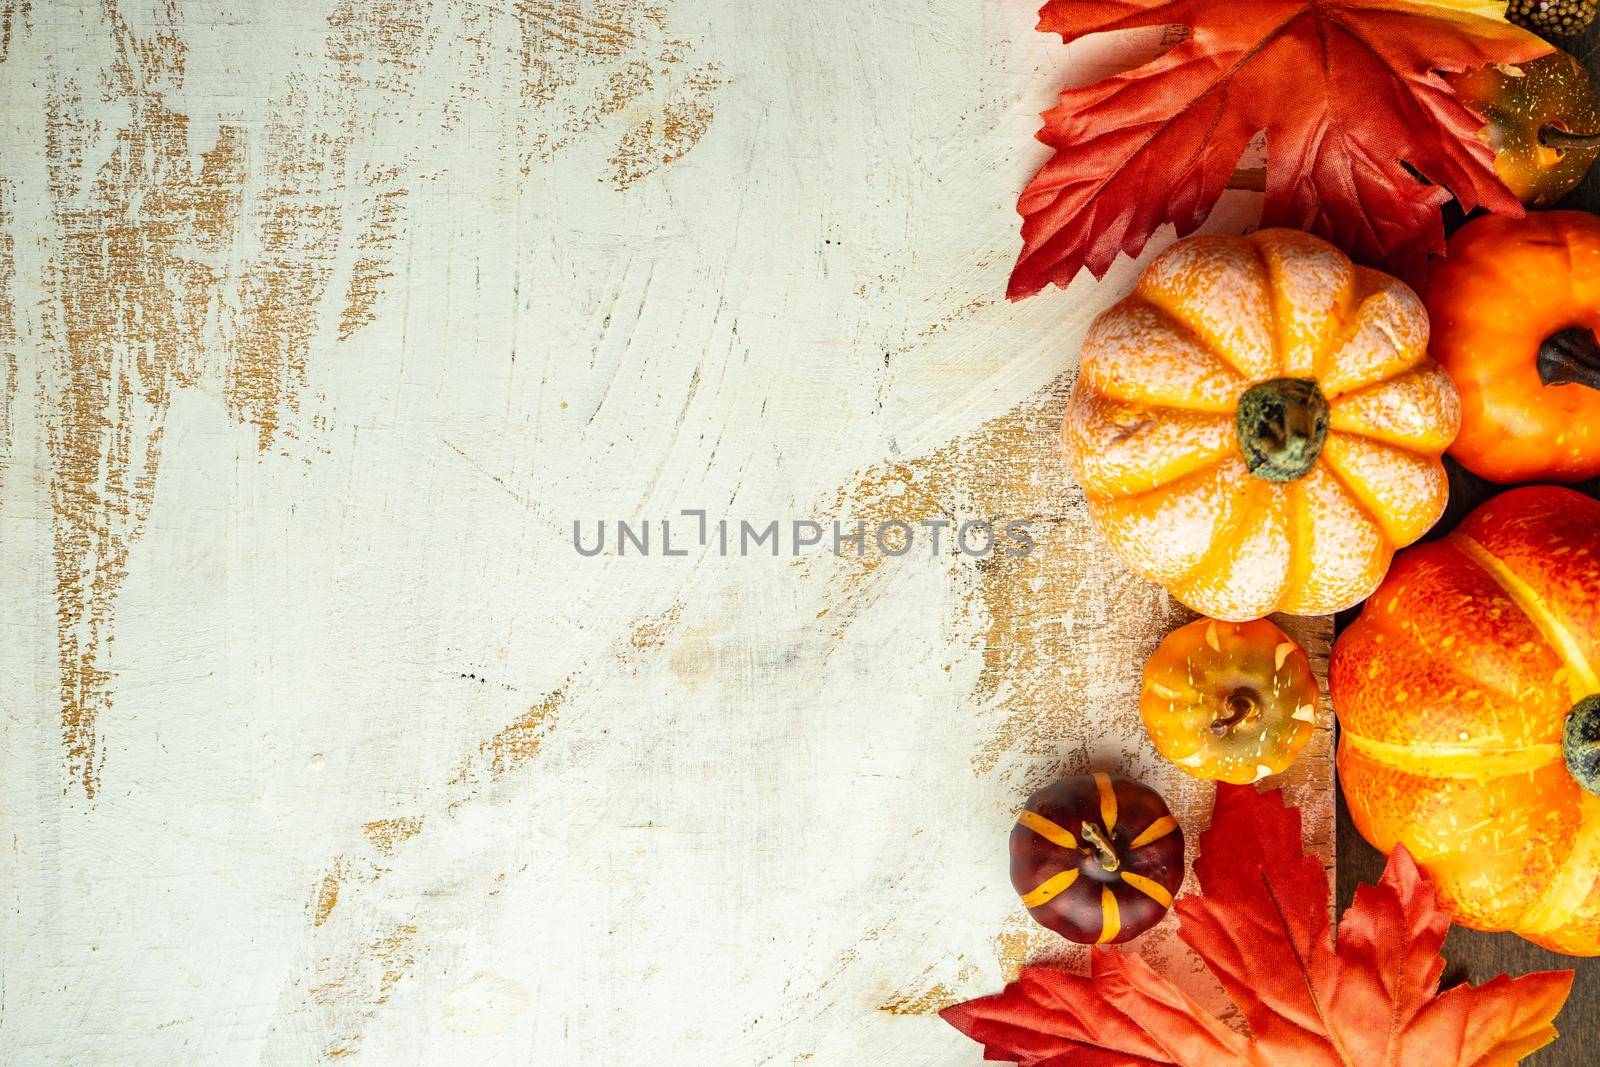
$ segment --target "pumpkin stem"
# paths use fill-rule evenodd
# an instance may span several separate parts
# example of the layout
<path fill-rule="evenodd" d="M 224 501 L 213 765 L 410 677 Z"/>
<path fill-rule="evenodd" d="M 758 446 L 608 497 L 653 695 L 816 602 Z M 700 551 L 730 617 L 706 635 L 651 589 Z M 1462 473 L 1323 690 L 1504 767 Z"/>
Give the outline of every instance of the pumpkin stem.
<path fill-rule="evenodd" d="M 1569 771 L 1580 787 L 1592 794 L 1600 795 L 1600 695 L 1592 695 L 1581 700 L 1571 709 L 1564 723 L 1562 743 L 1564 760 Z"/>
<path fill-rule="evenodd" d="M 1219 737 L 1227 736 L 1233 728 L 1243 722 L 1257 710 L 1257 703 L 1254 695 L 1247 690 L 1240 689 L 1235 691 L 1228 696 L 1225 703 L 1229 713 L 1226 717 L 1213 720 L 1210 726 L 1211 733 Z"/>
<path fill-rule="evenodd" d="M 1595 389 L 1600 389 L 1600 343 L 1594 330 L 1583 327 L 1572 327 L 1558 332 L 1545 339 L 1539 348 L 1536 366 L 1541 380 L 1546 385 L 1580 384 Z"/>
<path fill-rule="evenodd" d="M 1096 857 L 1101 867 L 1108 872 L 1116 872 L 1120 867 L 1120 860 L 1103 831 L 1097 824 L 1086 822 L 1081 827 L 1082 836 L 1095 848 Z"/>
<path fill-rule="evenodd" d="M 1281 378 L 1258 383 L 1246 390 L 1241 397 L 1236 412 L 1236 428 L 1239 445 L 1251 474 L 1265 480 L 1281 483 L 1298 480 L 1312 470 L 1323 448 L 1329 428 L 1329 410 L 1326 400 L 1316 382 L 1309 379 Z"/>
<path fill-rule="evenodd" d="M 1541 145 L 1559 150 L 1600 148 L 1600 132 L 1583 134 L 1570 131 L 1551 125 L 1545 125 L 1539 130 L 1538 139 Z"/>

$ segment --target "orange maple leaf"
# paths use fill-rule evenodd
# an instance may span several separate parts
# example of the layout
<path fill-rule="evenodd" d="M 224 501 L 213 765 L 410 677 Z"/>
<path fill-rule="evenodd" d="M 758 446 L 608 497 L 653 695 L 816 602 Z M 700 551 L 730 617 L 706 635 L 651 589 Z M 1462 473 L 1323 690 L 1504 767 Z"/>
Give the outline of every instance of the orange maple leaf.
<path fill-rule="evenodd" d="M 1493 169 L 1493 150 L 1477 136 L 1485 121 L 1458 99 L 1439 73 L 1532 60 L 1552 46 L 1501 20 L 1420 0 L 1050 0 L 1041 8 L 1039 29 L 1071 41 L 1097 32 L 1178 24 L 1193 31 L 1186 41 L 1144 66 L 1087 86 L 1065 89 L 1038 137 L 1056 151 L 1020 196 L 1024 245 L 1008 287 L 1012 300 L 1033 294 L 1052 282 L 1065 287 L 1084 266 L 1102 277 L 1120 251 L 1135 256 L 1162 223 L 1174 223 L 1181 237 L 1197 229 L 1216 204 L 1248 142 L 1264 131 L 1268 153 L 1263 225 L 1305 229 L 1324 236 L 1360 261 L 1414 276 L 1429 254 L 1445 248 L 1440 207 L 1453 195 L 1463 206 L 1519 216 L 1524 210 Z"/>
<path fill-rule="evenodd" d="M 1328 915 L 1328 882 L 1320 860 L 1303 852 L 1299 810 L 1285 807 L 1279 792 L 1219 784 L 1211 829 L 1203 835 L 1195 869 L 1203 894 L 1179 899 L 1180 937 L 1198 953 L 1239 1008 L 1250 1036 L 1240 1035 L 1205 1011 L 1136 956 L 1095 950 L 1088 977 L 1045 966 L 1028 967 L 1003 993 L 950 1007 L 941 1016 L 985 1047 L 986 1059 L 1012 1060 L 1026 1067 L 1149 1067 L 1155 1065 L 1342 1067 L 1429 1067 L 1510 1065 L 1557 1037 L 1552 1023 L 1570 991 L 1573 971 L 1553 971 L 1436 991 L 1445 965 L 1439 952 L 1450 924 L 1425 876 L 1402 847 L 1394 851 L 1378 886 L 1362 886 L 1340 924 L 1336 945 Z"/>

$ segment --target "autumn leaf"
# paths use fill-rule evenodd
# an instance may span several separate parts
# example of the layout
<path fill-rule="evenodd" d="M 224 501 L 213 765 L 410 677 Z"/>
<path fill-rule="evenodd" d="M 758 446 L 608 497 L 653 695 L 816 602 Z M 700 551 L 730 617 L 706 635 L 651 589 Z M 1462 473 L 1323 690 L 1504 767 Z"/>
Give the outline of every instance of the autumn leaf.
<path fill-rule="evenodd" d="M 1007 290 L 1011 299 L 1025 298 L 1052 282 L 1065 287 L 1084 266 L 1102 277 L 1120 252 L 1136 255 L 1162 223 L 1173 223 L 1181 236 L 1196 230 L 1213 208 L 1250 140 L 1265 132 L 1268 156 L 1263 224 L 1310 230 L 1334 242 L 1359 261 L 1412 275 L 1445 243 L 1440 208 L 1453 195 L 1463 206 L 1520 216 L 1524 209 L 1493 170 L 1493 150 L 1477 136 L 1485 122 L 1456 97 L 1439 73 L 1534 59 L 1552 47 L 1526 31 L 1482 13 L 1483 4 L 1437 0 L 1049 0 L 1041 10 L 1039 28 L 1070 42 L 1097 32 L 1178 24 L 1193 31 L 1185 41 L 1144 66 L 1092 84 L 1064 90 L 1059 105 L 1045 113 L 1040 139 L 1056 151 L 1019 198 L 1024 245 Z"/>
<path fill-rule="evenodd" d="M 1570 991 L 1573 971 L 1546 972 L 1436 992 L 1445 964 L 1439 952 L 1450 924 L 1430 884 L 1403 847 L 1396 849 L 1378 886 L 1362 886 L 1333 939 L 1326 874 L 1318 858 L 1303 853 L 1299 810 L 1285 807 L 1278 791 L 1258 795 L 1252 786 L 1219 786 L 1211 829 L 1202 835 L 1195 870 L 1203 895 L 1179 898 L 1180 935 L 1216 975 L 1248 1025 L 1248 1038 L 1211 1016 L 1136 956 L 1096 949 L 1088 977 L 1045 966 L 1028 967 L 1003 993 L 953 1006 L 941 1016 L 985 1047 L 985 1058 L 1015 1061 L 1025 1067 L 1191 1065 L 1226 1067 L 1291 1064 L 1297 1067 L 1429 1067 L 1510 1065 L 1557 1037 L 1552 1022 Z"/>
<path fill-rule="evenodd" d="M 1421 3 L 1432 4 L 1460 11 L 1467 11 L 1504 21 L 1507 5 L 1506 0 L 1417 0 Z"/>
<path fill-rule="evenodd" d="M 1507 7 L 1506 0 L 1417 0 L 1421 3 L 1437 5 L 1459 11 L 1466 11 L 1497 19 L 1504 20 Z"/>

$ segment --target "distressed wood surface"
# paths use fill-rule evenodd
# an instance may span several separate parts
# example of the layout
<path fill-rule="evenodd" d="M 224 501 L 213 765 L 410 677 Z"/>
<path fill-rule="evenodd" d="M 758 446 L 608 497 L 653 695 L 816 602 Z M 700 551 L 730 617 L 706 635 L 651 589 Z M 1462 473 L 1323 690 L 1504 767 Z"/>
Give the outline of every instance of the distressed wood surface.
<path fill-rule="evenodd" d="M 1063 773 L 1116 768 L 1159 785 L 1196 843 L 1211 791 L 1159 761 L 1136 722 L 1139 665 L 1185 611 L 1108 558 L 1056 456 L 1057 427 L 1084 328 L 1137 276 L 1138 262 L 1016 306 L 999 299 L 1017 243 L 1013 197 L 1042 156 L 1031 135 L 1062 79 L 1086 80 L 1152 38 L 1070 49 L 1033 31 L 1030 5 L 670 0 L 3 1 L 0 5 L 0 667 L 0 901 L 0 1049 L 20 1063 L 756 1063 L 975 1063 L 978 1050 L 932 1015 L 949 1002 L 995 990 L 1026 959 L 1082 959 L 1027 920 L 1006 879 L 1006 833 L 1028 792 Z M 1030 556 L 868 552 L 729 555 L 695 542 L 684 556 L 575 552 L 572 524 L 692 522 L 685 508 L 736 521 L 1022 520 L 1038 546 Z M 1327 709 L 1314 743 L 1285 782 L 1331 870 L 1333 799 Z M 1166 925 L 1136 947 L 1210 1005 L 1221 997 Z M 1243 229 L 1259 198 L 1234 192 L 1211 227 Z M 1330 624 L 1292 624 L 1324 669 Z"/>

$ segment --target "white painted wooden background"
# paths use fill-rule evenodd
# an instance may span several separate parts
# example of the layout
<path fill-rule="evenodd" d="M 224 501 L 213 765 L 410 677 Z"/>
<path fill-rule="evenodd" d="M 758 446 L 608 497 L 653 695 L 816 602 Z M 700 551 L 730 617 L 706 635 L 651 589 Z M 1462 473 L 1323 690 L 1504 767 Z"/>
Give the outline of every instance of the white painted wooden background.
<path fill-rule="evenodd" d="M 995 991 L 1024 959 L 1061 956 L 1061 943 L 1029 924 L 1005 878 L 1006 833 L 1027 792 L 1064 772 L 1118 768 L 1160 784 L 1196 838 L 1211 794 L 1162 765 L 1139 733 L 1133 702 L 1139 663 L 1184 611 L 1106 558 L 1053 454 L 1060 408 L 1086 322 L 1129 287 L 1138 265 L 1012 306 L 1000 299 L 1017 244 L 1014 197 L 1042 154 L 1031 136 L 1063 78 L 1087 79 L 1105 54 L 1034 33 L 1031 2 L 684 0 L 3 0 L 0 19 L 0 1061 L 22 1064 L 977 1063 L 978 1050 L 931 1014 L 952 1001 Z M 904 559 L 579 557 L 572 521 L 672 519 L 686 507 L 736 519 L 1026 518 L 1041 546 L 1029 560 Z M 1289 781 L 1314 843 L 1331 863 L 1331 788 L 1325 730 Z M 1207 980 L 1163 927 L 1140 950 L 1215 1005 Z M 1216 227 L 1247 225 L 1251 195 L 1230 193 Z M 1325 656 L 1326 621 L 1296 631 Z"/>

